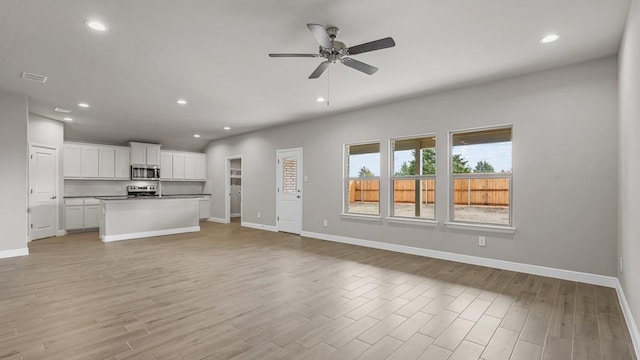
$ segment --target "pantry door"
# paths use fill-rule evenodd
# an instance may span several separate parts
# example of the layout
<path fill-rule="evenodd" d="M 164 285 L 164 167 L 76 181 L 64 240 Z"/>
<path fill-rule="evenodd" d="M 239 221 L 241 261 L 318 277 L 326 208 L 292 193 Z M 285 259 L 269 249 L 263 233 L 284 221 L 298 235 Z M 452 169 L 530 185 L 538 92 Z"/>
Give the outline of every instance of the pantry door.
<path fill-rule="evenodd" d="M 45 238 L 55 236 L 57 217 L 58 192 L 57 173 L 58 172 L 57 149 L 31 145 L 30 148 L 29 171 L 29 190 L 30 240 Z"/>

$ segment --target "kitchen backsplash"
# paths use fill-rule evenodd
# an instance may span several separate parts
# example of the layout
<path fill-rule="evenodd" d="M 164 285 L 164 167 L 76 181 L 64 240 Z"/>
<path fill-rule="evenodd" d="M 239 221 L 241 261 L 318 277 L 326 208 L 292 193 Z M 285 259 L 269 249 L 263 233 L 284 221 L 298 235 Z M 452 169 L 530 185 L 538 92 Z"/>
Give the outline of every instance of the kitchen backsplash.
<path fill-rule="evenodd" d="M 157 185 L 158 181 L 129 181 L 87 180 L 64 180 L 64 196 L 96 196 L 127 195 L 126 187 L 130 185 Z M 206 183 L 202 182 L 181 182 L 161 181 L 162 194 L 196 194 L 207 193 Z"/>

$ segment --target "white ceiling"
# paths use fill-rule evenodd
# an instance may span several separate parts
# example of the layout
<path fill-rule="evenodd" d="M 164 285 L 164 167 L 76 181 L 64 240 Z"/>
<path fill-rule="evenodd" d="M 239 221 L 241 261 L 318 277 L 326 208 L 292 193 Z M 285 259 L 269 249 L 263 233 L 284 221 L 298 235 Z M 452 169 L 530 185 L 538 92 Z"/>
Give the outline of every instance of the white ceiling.
<path fill-rule="evenodd" d="M 509 76 L 616 54 L 621 40 L 629 0 L 396 0 L 109 0 L 0 0 L 0 90 L 26 94 L 30 99 L 30 111 L 56 120 L 64 117 L 52 111 L 57 106 L 72 109 L 74 121 L 65 125 L 65 139 L 121 144 L 131 140 L 158 142 L 171 149 L 201 150 L 210 140 L 287 122 L 307 119 L 427 92 Z M 372 77 L 338 64 L 330 67 L 330 83 L 326 73 L 318 80 L 306 79 L 322 59 L 312 58 L 273 59 L 266 55 L 271 52 L 317 53 L 318 46 L 305 23 L 331 24 L 342 29 L 338 39 L 350 46 L 389 36 L 394 37 L 397 47 L 353 56 L 380 68 Z M 88 18 L 104 21 L 110 29 L 103 34 L 88 29 L 84 23 Z M 22 71 L 46 75 L 48 80 L 44 85 L 19 79 Z M 540 37 L 551 32 L 560 32 L 563 38 L 552 44 L 539 44 Z M 325 96 L 330 87 L 330 106 L 315 102 L 316 96 Z M 175 104 L 178 97 L 188 99 L 186 107 Z M 85 110 L 77 107 L 78 102 L 87 102 L 92 106 Z M 193 139 L 194 132 L 202 135 L 201 139 Z M 223 131 L 223 126 L 232 126 L 232 131 Z"/>

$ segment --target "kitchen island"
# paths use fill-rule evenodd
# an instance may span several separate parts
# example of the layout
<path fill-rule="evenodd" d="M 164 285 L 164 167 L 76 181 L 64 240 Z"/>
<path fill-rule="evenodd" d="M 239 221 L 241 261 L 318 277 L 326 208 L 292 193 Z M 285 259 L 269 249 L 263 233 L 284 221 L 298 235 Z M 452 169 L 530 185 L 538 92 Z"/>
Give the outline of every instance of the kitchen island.
<path fill-rule="evenodd" d="M 110 197 L 99 198 L 101 202 L 101 212 L 99 226 L 99 236 L 103 242 L 107 242 L 158 236 L 200 231 L 199 220 L 199 197 L 190 196 L 178 197 L 174 196 L 168 197 L 122 197 L 118 198 Z"/>

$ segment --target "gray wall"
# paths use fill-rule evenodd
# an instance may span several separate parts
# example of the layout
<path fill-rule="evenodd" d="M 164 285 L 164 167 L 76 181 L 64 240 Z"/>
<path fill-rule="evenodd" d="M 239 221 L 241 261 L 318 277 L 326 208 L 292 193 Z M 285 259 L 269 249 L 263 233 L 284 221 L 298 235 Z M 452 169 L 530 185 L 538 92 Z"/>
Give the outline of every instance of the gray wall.
<path fill-rule="evenodd" d="M 304 185 L 303 230 L 537 265 L 611 276 L 616 274 L 617 196 L 617 110 L 617 64 L 615 58 L 607 58 L 543 72 L 373 107 L 215 141 L 207 146 L 210 186 L 213 194 L 212 217 L 224 218 L 225 156 L 243 155 L 243 221 L 275 226 L 275 208 L 276 148 L 304 147 L 304 174 L 309 179 Z M 437 219 L 441 225 L 434 229 L 381 222 L 363 222 L 341 218 L 342 202 L 342 166 L 343 144 L 380 138 L 382 163 L 381 206 L 383 218 L 387 215 L 388 200 L 388 137 L 432 133 L 438 136 Z M 443 228 L 442 222 L 447 220 L 447 143 L 449 130 L 513 123 L 514 181 L 514 224 L 518 231 L 514 235 L 488 236 L 486 248 L 477 247 L 477 233 Z M 327 219 L 329 227 L 322 227 L 323 219 Z"/>
<path fill-rule="evenodd" d="M 620 173 L 619 212 L 619 241 L 618 248 L 619 256 L 623 257 L 623 272 L 619 273 L 620 280 L 637 326 L 640 327 L 640 289 L 638 285 L 640 281 L 640 197 L 640 4 L 639 0 L 633 0 L 631 7 L 620 55 L 620 144 L 619 169 Z"/>
<path fill-rule="evenodd" d="M 28 138 L 30 144 L 35 144 L 53 146 L 58 148 L 58 176 L 59 185 L 58 212 L 58 217 L 59 221 L 57 230 L 64 230 L 64 203 L 62 200 L 62 195 L 64 190 L 63 173 L 63 163 L 62 159 L 63 153 L 64 131 L 64 124 L 58 121 L 52 120 L 35 114 L 29 113 L 28 118 Z"/>
<path fill-rule="evenodd" d="M 27 160 L 28 98 L 23 95 L 11 94 L 0 91 L 0 167 L 2 171 L 2 186 L 0 186 L 0 198 L 2 202 L 0 209 L 0 251 L 23 249 L 27 247 Z"/>

